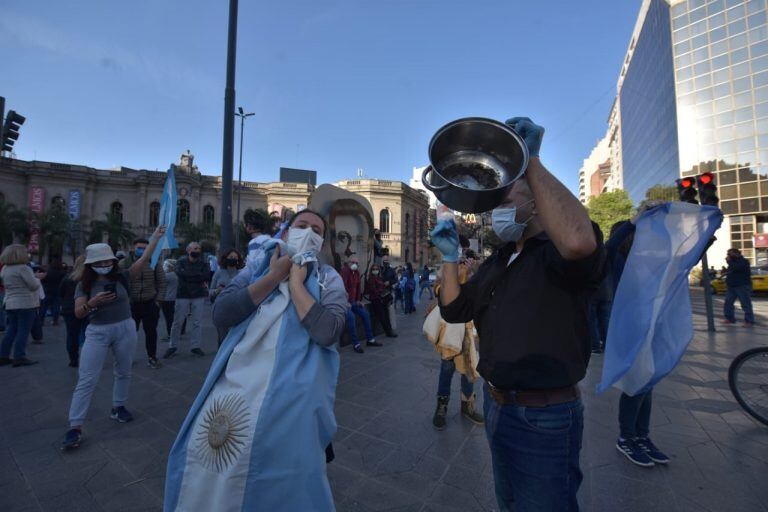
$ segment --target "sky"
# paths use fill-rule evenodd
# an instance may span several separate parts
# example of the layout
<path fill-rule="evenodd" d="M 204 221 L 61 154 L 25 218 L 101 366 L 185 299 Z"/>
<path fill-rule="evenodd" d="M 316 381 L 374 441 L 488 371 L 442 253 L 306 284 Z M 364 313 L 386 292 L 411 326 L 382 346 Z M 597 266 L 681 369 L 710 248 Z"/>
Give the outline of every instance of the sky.
<path fill-rule="evenodd" d="M 441 125 L 460 117 L 479 116 L 502 120 L 525 115 L 546 128 L 540 156 L 547 167 L 575 193 L 581 164 L 605 130 L 620 68 L 640 6 L 640 0 L 265 0 L 240 2 L 237 57 L 236 105 L 256 114 L 246 120 L 243 156 L 243 180 L 277 182 L 280 166 L 318 170 L 318 184 L 352 178 L 361 167 L 366 177 L 409 181 L 414 166 L 426 165 L 429 140 Z M 103 169 L 117 167 L 164 170 L 189 148 L 203 174 L 221 174 L 228 4 L 227 0 L 135 0 L 131 2 L 0 0 L 0 96 L 6 96 L 6 107 L 28 117 L 15 148 L 17 158 L 80 164 Z M 235 180 L 240 132 L 238 120 L 235 133 Z"/>

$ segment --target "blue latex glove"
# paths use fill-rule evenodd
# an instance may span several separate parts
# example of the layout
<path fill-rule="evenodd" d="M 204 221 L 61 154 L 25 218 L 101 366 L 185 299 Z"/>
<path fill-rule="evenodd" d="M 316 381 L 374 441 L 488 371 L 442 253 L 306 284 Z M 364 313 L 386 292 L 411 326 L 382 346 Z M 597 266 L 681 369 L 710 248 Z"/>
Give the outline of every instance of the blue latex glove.
<path fill-rule="evenodd" d="M 524 139 L 529 151 L 529 155 L 538 157 L 541 144 L 545 130 L 544 127 L 538 125 L 532 122 L 530 118 L 526 117 L 514 117 L 505 122 L 510 126 Z"/>
<path fill-rule="evenodd" d="M 459 239 L 455 223 L 453 219 L 444 219 L 439 221 L 431 232 L 430 237 L 433 244 L 442 254 L 444 262 L 457 262 L 459 255 Z"/>

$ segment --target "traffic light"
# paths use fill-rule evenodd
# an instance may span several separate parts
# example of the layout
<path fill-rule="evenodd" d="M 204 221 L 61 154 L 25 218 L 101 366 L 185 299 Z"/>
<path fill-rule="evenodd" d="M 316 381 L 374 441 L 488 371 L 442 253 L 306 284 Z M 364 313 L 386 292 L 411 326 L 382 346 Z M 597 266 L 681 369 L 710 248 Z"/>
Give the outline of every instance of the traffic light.
<path fill-rule="evenodd" d="M 719 200 L 717 196 L 717 189 L 715 177 L 713 173 L 707 172 L 696 177 L 699 198 L 702 205 L 707 205 L 718 206 Z"/>
<path fill-rule="evenodd" d="M 0 150 L 1 151 L 12 151 L 14 143 L 15 143 L 19 136 L 19 130 L 21 126 L 25 121 L 25 117 L 12 110 L 9 111 L 2 128 Z"/>
<path fill-rule="evenodd" d="M 680 201 L 686 202 L 694 204 L 698 204 L 697 198 L 696 181 L 694 178 L 681 178 L 676 180 L 677 187 Z"/>

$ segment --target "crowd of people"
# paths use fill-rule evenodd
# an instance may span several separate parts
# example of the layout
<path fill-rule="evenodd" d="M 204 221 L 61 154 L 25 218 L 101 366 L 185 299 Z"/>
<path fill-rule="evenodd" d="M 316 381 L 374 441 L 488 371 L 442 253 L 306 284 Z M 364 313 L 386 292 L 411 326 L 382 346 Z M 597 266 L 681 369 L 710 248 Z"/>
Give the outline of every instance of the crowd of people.
<path fill-rule="evenodd" d="M 249 210 L 243 221 L 250 238 L 246 255 L 227 247 L 211 262 L 196 241 L 188 243 L 182 256 L 151 267 L 150 260 L 166 228 L 160 225 L 150 238 L 137 238 L 122 259 L 107 243 L 90 244 L 70 269 L 58 261 L 43 269 L 33 264 L 24 245 L 9 245 L 0 256 L 3 301 L 0 364 L 21 367 L 38 363 L 26 355 L 26 341 L 43 342 L 43 324 L 50 313 L 52 326 L 64 317 L 69 365 L 79 369 L 62 448 L 79 447 L 91 399 L 109 351 L 115 358 L 111 419 L 129 423 L 134 417 L 126 407 L 139 328 L 144 330 L 147 367 L 159 370 L 158 332 L 161 314 L 165 321 L 166 361 L 178 355 L 183 333 L 188 332 L 190 356 L 202 358 L 202 319 L 209 301 L 219 349 L 203 386 L 170 452 L 165 509 L 178 510 L 224 495 L 231 508 L 248 508 L 252 492 L 264 503 L 293 510 L 334 508 L 324 464 L 333 458 L 333 405 L 340 361 L 336 346 L 345 331 L 355 353 L 384 346 L 374 335 L 379 324 L 387 337 L 397 337 L 397 314 L 412 315 L 426 291 L 430 301 L 423 330 L 441 358 L 432 423 L 437 430 L 446 428 L 452 378 L 461 374 L 461 416 L 485 428 L 491 454 L 497 501 L 502 510 L 579 510 L 576 496 L 582 477 L 579 459 L 585 417 L 578 383 L 584 378 L 591 355 L 605 351 L 614 297 L 633 246 L 638 216 L 615 224 L 606 240 L 580 203 L 543 165 L 538 156 L 544 129 L 525 117 L 507 121 L 526 142 L 531 158 L 525 177 L 515 182 L 501 205 L 492 211 L 492 228 L 503 244 L 482 262 L 459 235 L 452 219 L 440 219 L 430 237 L 443 262 L 437 274 L 427 265 L 417 271 L 409 261 L 395 268 L 379 249 L 366 272 L 352 253 L 338 271 L 318 260 L 326 233 L 326 220 L 320 213 L 304 209 L 277 227 Z M 616 449 L 634 463 L 647 468 L 670 460 L 649 438 L 653 386 L 634 394 L 620 394 Z M 735 323 L 734 300 L 741 300 L 746 326 L 754 325 L 749 262 L 734 248 L 727 253 L 725 323 Z M 483 412 L 475 408 L 475 383 L 482 378 Z M 245 477 L 254 484 L 247 494 L 236 482 Z M 303 492 L 289 492 L 296 478 L 303 482 Z M 251 460 L 237 459 L 247 443 Z"/>

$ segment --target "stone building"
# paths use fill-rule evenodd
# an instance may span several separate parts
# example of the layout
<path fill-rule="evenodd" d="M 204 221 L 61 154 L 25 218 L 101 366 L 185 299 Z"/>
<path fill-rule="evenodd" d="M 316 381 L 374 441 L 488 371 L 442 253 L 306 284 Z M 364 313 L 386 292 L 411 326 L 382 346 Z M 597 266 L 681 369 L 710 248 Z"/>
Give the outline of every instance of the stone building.
<path fill-rule="evenodd" d="M 384 247 L 389 249 L 391 259 L 397 262 L 410 262 L 416 265 L 421 265 L 428 261 L 428 238 L 429 199 L 423 191 L 415 189 L 399 181 L 394 181 L 362 178 L 337 182 L 336 186 L 361 195 L 370 202 L 374 212 L 374 226 L 380 230 Z"/>
<path fill-rule="evenodd" d="M 86 228 L 92 219 L 105 219 L 108 212 L 120 215 L 137 235 L 147 235 L 157 224 L 166 172 L 125 168 L 106 170 L 71 164 L 0 158 L 0 199 L 21 208 L 45 210 L 53 204 L 65 206 L 76 223 Z M 426 228 L 421 219 L 427 219 L 428 200 L 420 193 L 400 182 L 376 180 L 349 180 L 338 185 L 360 194 L 370 201 L 378 217 L 374 219 L 377 228 L 384 219 L 383 234 L 385 246 L 389 247 L 394 260 L 407 259 L 419 264 L 422 253 L 426 255 L 427 237 Z M 218 224 L 221 204 L 221 176 L 203 175 L 194 163 L 194 156 L 187 150 L 175 166 L 176 183 L 179 196 L 177 222 Z M 241 215 L 248 208 L 257 208 L 280 214 L 305 208 L 316 186 L 310 184 L 278 182 L 260 183 L 243 181 L 241 192 Z M 233 217 L 237 206 L 236 181 L 234 185 Z M 407 245 L 400 242 L 405 239 L 411 240 Z"/>

